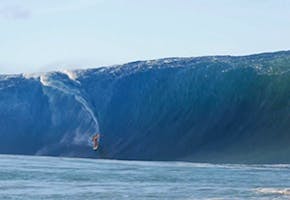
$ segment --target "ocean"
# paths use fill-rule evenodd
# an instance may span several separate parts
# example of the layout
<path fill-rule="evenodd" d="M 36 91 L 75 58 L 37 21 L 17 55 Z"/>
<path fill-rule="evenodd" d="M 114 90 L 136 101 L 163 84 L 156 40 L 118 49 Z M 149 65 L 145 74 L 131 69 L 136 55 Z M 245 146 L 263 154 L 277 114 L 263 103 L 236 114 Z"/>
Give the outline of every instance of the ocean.
<path fill-rule="evenodd" d="M 0 155 L 0 199 L 15 199 L 19 200 L 34 199 L 67 199 L 71 200 L 76 199 L 172 199 L 279 199 L 290 199 L 290 165 L 251 165 L 215 164 L 180 162 L 133 161 L 110 160 L 52 157 L 9 155 Z"/>

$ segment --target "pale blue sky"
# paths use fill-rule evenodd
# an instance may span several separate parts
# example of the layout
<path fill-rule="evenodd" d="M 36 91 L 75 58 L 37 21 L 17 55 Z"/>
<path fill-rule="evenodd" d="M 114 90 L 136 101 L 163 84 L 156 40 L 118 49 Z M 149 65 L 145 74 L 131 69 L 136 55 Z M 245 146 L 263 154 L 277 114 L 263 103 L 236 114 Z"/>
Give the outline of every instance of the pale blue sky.
<path fill-rule="evenodd" d="M 131 61 L 167 57 L 181 57 L 224 54 L 241 55 L 269 51 L 286 50 L 290 49 L 290 0 L 143 0 L 29 0 L 0 0 L 0 73 L 40 72 L 62 68 L 84 68 L 123 63 Z"/>

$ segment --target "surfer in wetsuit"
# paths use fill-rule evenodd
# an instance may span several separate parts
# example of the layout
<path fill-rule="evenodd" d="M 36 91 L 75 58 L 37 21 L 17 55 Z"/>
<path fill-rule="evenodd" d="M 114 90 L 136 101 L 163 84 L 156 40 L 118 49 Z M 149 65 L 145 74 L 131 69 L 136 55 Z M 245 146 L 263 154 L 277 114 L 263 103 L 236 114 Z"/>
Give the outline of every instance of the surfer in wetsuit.
<path fill-rule="evenodd" d="M 93 139 L 92 137 L 93 145 L 93 150 L 97 150 L 99 146 L 99 144 L 100 134 L 96 133 L 98 134 L 94 135 Z"/>

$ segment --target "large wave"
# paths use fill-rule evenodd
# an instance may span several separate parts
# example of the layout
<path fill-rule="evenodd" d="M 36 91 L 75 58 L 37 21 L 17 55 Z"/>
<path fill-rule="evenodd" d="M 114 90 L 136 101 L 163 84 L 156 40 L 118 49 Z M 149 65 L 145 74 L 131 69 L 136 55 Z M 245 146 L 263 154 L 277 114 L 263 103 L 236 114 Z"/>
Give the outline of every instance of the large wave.
<path fill-rule="evenodd" d="M 290 52 L 278 52 L 239 57 L 222 56 L 191 58 L 175 58 L 135 62 L 118 66 L 84 70 L 55 72 L 32 76 L 22 75 L 0 76 L 0 153 L 7 153 L 111 158 L 124 159 L 157 160 L 184 160 L 202 162 L 263 163 L 290 163 Z M 101 133 L 101 145 L 98 152 L 92 151 L 88 142 L 96 131 Z"/>

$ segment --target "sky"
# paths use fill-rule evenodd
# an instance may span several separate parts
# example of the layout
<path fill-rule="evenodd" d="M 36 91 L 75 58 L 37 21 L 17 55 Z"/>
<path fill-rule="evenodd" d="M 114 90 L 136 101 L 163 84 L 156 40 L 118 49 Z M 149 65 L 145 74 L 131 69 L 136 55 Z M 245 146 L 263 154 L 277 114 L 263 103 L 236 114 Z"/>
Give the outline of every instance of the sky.
<path fill-rule="evenodd" d="M 264 52 L 269 52 L 290 49 L 290 0 L 143 0 L 48 0 L 0 0 L 0 73 L 35 73 L 54 70 L 67 69 L 87 68 L 125 63 L 131 61 L 153 59 L 168 57 L 187 57 L 213 55 L 243 55 Z"/>

